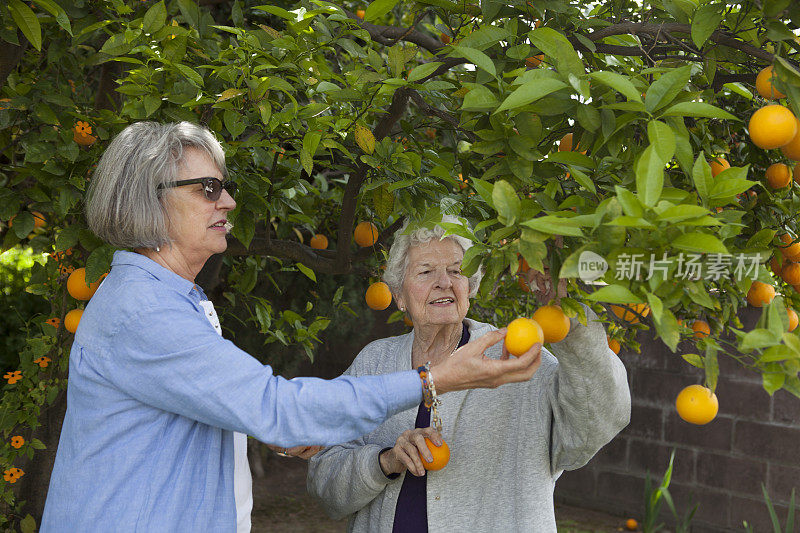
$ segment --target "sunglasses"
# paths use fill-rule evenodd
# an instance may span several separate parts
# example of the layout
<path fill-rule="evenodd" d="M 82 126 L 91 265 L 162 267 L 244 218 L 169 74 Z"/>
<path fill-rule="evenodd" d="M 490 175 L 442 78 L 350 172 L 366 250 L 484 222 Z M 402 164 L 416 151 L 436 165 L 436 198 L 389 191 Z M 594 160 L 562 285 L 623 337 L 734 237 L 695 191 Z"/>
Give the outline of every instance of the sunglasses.
<path fill-rule="evenodd" d="M 203 191 L 207 199 L 215 202 L 219 200 L 223 189 L 227 191 L 232 198 L 235 197 L 238 187 L 236 183 L 230 180 L 223 182 L 219 179 L 214 177 L 203 177 L 191 179 L 181 180 L 160 184 L 157 188 L 160 189 L 176 187 L 201 183 L 203 186 Z"/>

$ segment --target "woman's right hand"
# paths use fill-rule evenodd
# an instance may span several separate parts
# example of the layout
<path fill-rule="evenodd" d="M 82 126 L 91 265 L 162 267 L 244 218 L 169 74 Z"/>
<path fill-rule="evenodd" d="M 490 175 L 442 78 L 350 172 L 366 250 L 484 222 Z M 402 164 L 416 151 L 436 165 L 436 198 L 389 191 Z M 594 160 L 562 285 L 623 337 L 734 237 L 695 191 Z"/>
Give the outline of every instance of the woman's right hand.
<path fill-rule="evenodd" d="M 495 388 L 506 383 L 526 381 L 532 378 L 541 363 L 541 343 L 536 343 L 525 353 L 518 357 L 512 358 L 503 346 L 503 355 L 499 360 L 486 357 L 484 352 L 491 346 L 505 340 L 506 328 L 488 333 L 468 343 L 457 350 L 447 359 L 431 368 L 435 386 L 438 393 L 476 388 Z"/>
<path fill-rule="evenodd" d="M 426 437 L 432 441 L 434 445 L 439 446 L 443 443 L 440 433 L 433 427 L 405 430 L 398 438 L 394 447 L 380 454 L 379 459 L 380 465 L 385 475 L 400 473 L 407 469 L 414 475 L 419 477 L 425 474 L 425 469 L 420 458 L 421 453 L 428 462 L 434 460 L 425 441 Z"/>

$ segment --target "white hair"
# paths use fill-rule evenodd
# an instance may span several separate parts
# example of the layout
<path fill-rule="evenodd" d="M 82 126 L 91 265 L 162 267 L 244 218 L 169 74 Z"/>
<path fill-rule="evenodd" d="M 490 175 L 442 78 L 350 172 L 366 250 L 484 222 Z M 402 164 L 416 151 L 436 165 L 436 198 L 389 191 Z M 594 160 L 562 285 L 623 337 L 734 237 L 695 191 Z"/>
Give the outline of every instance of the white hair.
<path fill-rule="evenodd" d="M 382 277 L 394 294 L 399 293 L 404 282 L 406 269 L 408 264 L 408 252 L 411 247 L 427 243 L 434 240 L 452 239 L 461 247 L 464 253 L 472 246 L 473 242 L 462 236 L 453 234 L 445 236 L 446 230 L 437 224 L 432 228 L 420 227 L 406 234 L 409 223 L 407 219 L 402 228 L 395 233 L 395 238 L 389 252 L 386 269 Z M 478 268 L 476 272 L 468 278 L 469 297 L 474 297 L 477 293 L 483 274 L 482 268 Z M 460 224 L 459 220 L 451 215 L 444 215 L 441 222 Z"/>
<path fill-rule="evenodd" d="M 86 214 L 89 227 L 100 238 L 113 246 L 121 248 L 154 248 L 169 243 L 167 202 L 173 189 L 158 189 L 159 184 L 177 180 L 178 171 L 188 148 L 196 149 L 207 154 L 219 169 L 223 176 L 227 176 L 224 152 L 219 142 L 208 129 L 189 122 L 170 123 L 164 124 L 144 121 L 129 125 L 116 136 L 105 151 L 92 177 L 87 195 Z"/>

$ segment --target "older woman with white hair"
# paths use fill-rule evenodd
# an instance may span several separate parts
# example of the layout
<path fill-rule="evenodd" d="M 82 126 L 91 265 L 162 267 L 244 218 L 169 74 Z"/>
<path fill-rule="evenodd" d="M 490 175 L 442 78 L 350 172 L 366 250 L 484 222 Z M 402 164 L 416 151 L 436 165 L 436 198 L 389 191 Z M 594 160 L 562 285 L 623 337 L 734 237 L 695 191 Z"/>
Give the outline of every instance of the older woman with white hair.
<path fill-rule="evenodd" d="M 572 318 L 569 334 L 549 350 L 541 350 L 538 370 L 532 379 L 491 390 L 461 392 L 443 397 L 438 410 L 443 421 L 442 434 L 430 426 L 430 411 L 424 404 L 398 413 L 369 434 L 345 444 L 330 447 L 310 458 L 307 488 L 333 518 L 348 517 L 349 532 L 556 531 L 553 498 L 554 484 L 562 471 L 581 467 L 629 422 L 630 398 L 624 366 L 607 345 L 605 330 L 592 311 L 586 307 L 587 327 Z M 399 230 L 392 245 L 384 278 L 393 293 L 399 308 L 411 317 L 413 332 L 372 342 L 361 351 L 345 374 L 353 376 L 390 373 L 450 360 L 456 347 L 494 332 L 493 326 L 465 318 L 480 280 L 480 273 L 468 278 L 461 274 L 461 261 L 471 241 L 455 235 L 446 236 L 441 226 Z M 425 437 L 438 446 L 444 441 L 450 446 L 450 460 L 442 470 L 425 472 L 420 456 L 432 459 Z M 486 352 L 487 357 L 502 358 L 504 350 L 495 345 Z"/>
<path fill-rule="evenodd" d="M 115 252 L 110 272 L 86 307 L 70 353 L 66 411 L 40 531 L 249 532 L 250 476 L 242 439 L 246 434 L 306 458 L 317 451 L 314 446 L 344 442 L 371 430 L 387 418 L 419 403 L 421 398 L 469 387 L 494 387 L 511 381 L 528 380 L 534 372 L 538 352 L 532 349 L 519 360 L 490 361 L 482 355 L 490 345 L 502 341 L 502 332 L 470 344 L 423 375 L 411 369 L 383 376 L 345 377 L 329 381 L 310 378 L 284 379 L 223 338 L 213 305 L 193 280 L 212 254 L 224 252 L 236 185 L 228 179 L 222 147 L 209 131 L 191 123 L 160 124 L 144 121 L 128 126 L 110 143 L 93 176 L 87 202 L 87 219 L 92 231 L 111 245 L 132 250 Z"/>

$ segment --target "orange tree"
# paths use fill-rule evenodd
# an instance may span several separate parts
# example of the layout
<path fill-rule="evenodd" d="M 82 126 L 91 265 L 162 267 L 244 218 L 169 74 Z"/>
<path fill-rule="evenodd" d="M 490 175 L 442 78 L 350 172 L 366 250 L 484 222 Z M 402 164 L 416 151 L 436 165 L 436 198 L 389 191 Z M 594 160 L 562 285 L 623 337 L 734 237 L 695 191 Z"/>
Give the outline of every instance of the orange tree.
<path fill-rule="evenodd" d="M 319 315 L 313 296 L 295 309 L 282 309 L 253 291 L 279 274 L 311 278 L 348 274 L 377 279 L 385 243 L 406 216 L 425 223 L 451 213 L 461 220 L 447 229 L 475 241 L 464 261 L 467 273 L 483 265 L 486 272 L 473 313 L 497 324 L 534 312 L 528 284 L 539 272 L 570 295 L 559 300 L 568 315 L 580 314 L 582 301 L 609 318 L 612 339 L 637 348 L 634 333 L 650 326 L 673 351 L 682 338 L 692 338 L 698 353 L 682 355 L 688 364 L 704 368 L 707 386 L 715 388 L 721 354 L 761 373 L 768 393 L 783 388 L 800 397 L 800 340 L 790 332 L 787 309 L 800 303 L 782 268 L 800 259 L 794 183 L 774 188 L 764 175 L 770 165 L 800 160 L 800 136 L 783 110 L 749 121 L 756 110 L 770 103 L 800 113 L 800 73 L 797 62 L 800 7 L 790 0 L 729 3 L 688 0 L 586 2 L 563 0 L 512 1 L 390 0 L 339 3 L 311 0 L 267 4 L 250 0 L 36 0 L 3 2 L 0 55 L 0 236 L 4 250 L 25 244 L 50 259 L 34 267 L 27 291 L 50 302 L 51 313 L 28 317 L 31 332 L 5 385 L 0 410 L 2 489 L 6 524 L 17 523 L 23 514 L 17 495 L 30 501 L 30 513 L 39 514 L 47 465 L 25 477 L 23 463 L 37 469 L 34 447 L 56 447 L 57 427 L 34 442 L 44 407 L 62 404 L 71 335 L 60 326 L 69 310 L 84 305 L 69 298 L 64 285 L 70 269 L 85 266 L 87 281 L 97 280 L 108 268 L 112 251 L 88 231 L 82 213 L 84 192 L 98 158 L 111 138 L 130 122 L 187 120 L 205 124 L 223 141 L 231 174 L 241 185 L 232 240 L 226 255 L 211 260 L 200 281 L 234 306 L 249 310 L 247 322 L 270 342 L 304 347 L 308 356 L 330 317 Z M 758 289 L 763 316 L 756 328 L 745 332 L 736 316 L 754 279 L 772 287 L 775 298 Z M 363 248 L 353 244 L 353 228 L 361 221 L 377 225 L 377 242 Z M 702 317 L 711 334 L 694 337 L 693 322 Z M 630 305 L 633 312 L 606 313 L 605 304 Z M 326 235 L 327 247 L 309 244 L 314 234 Z M 341 305 L 342 292 L 318 295 Z M 598 276 L 580 275 L 593 265 Z"/>

